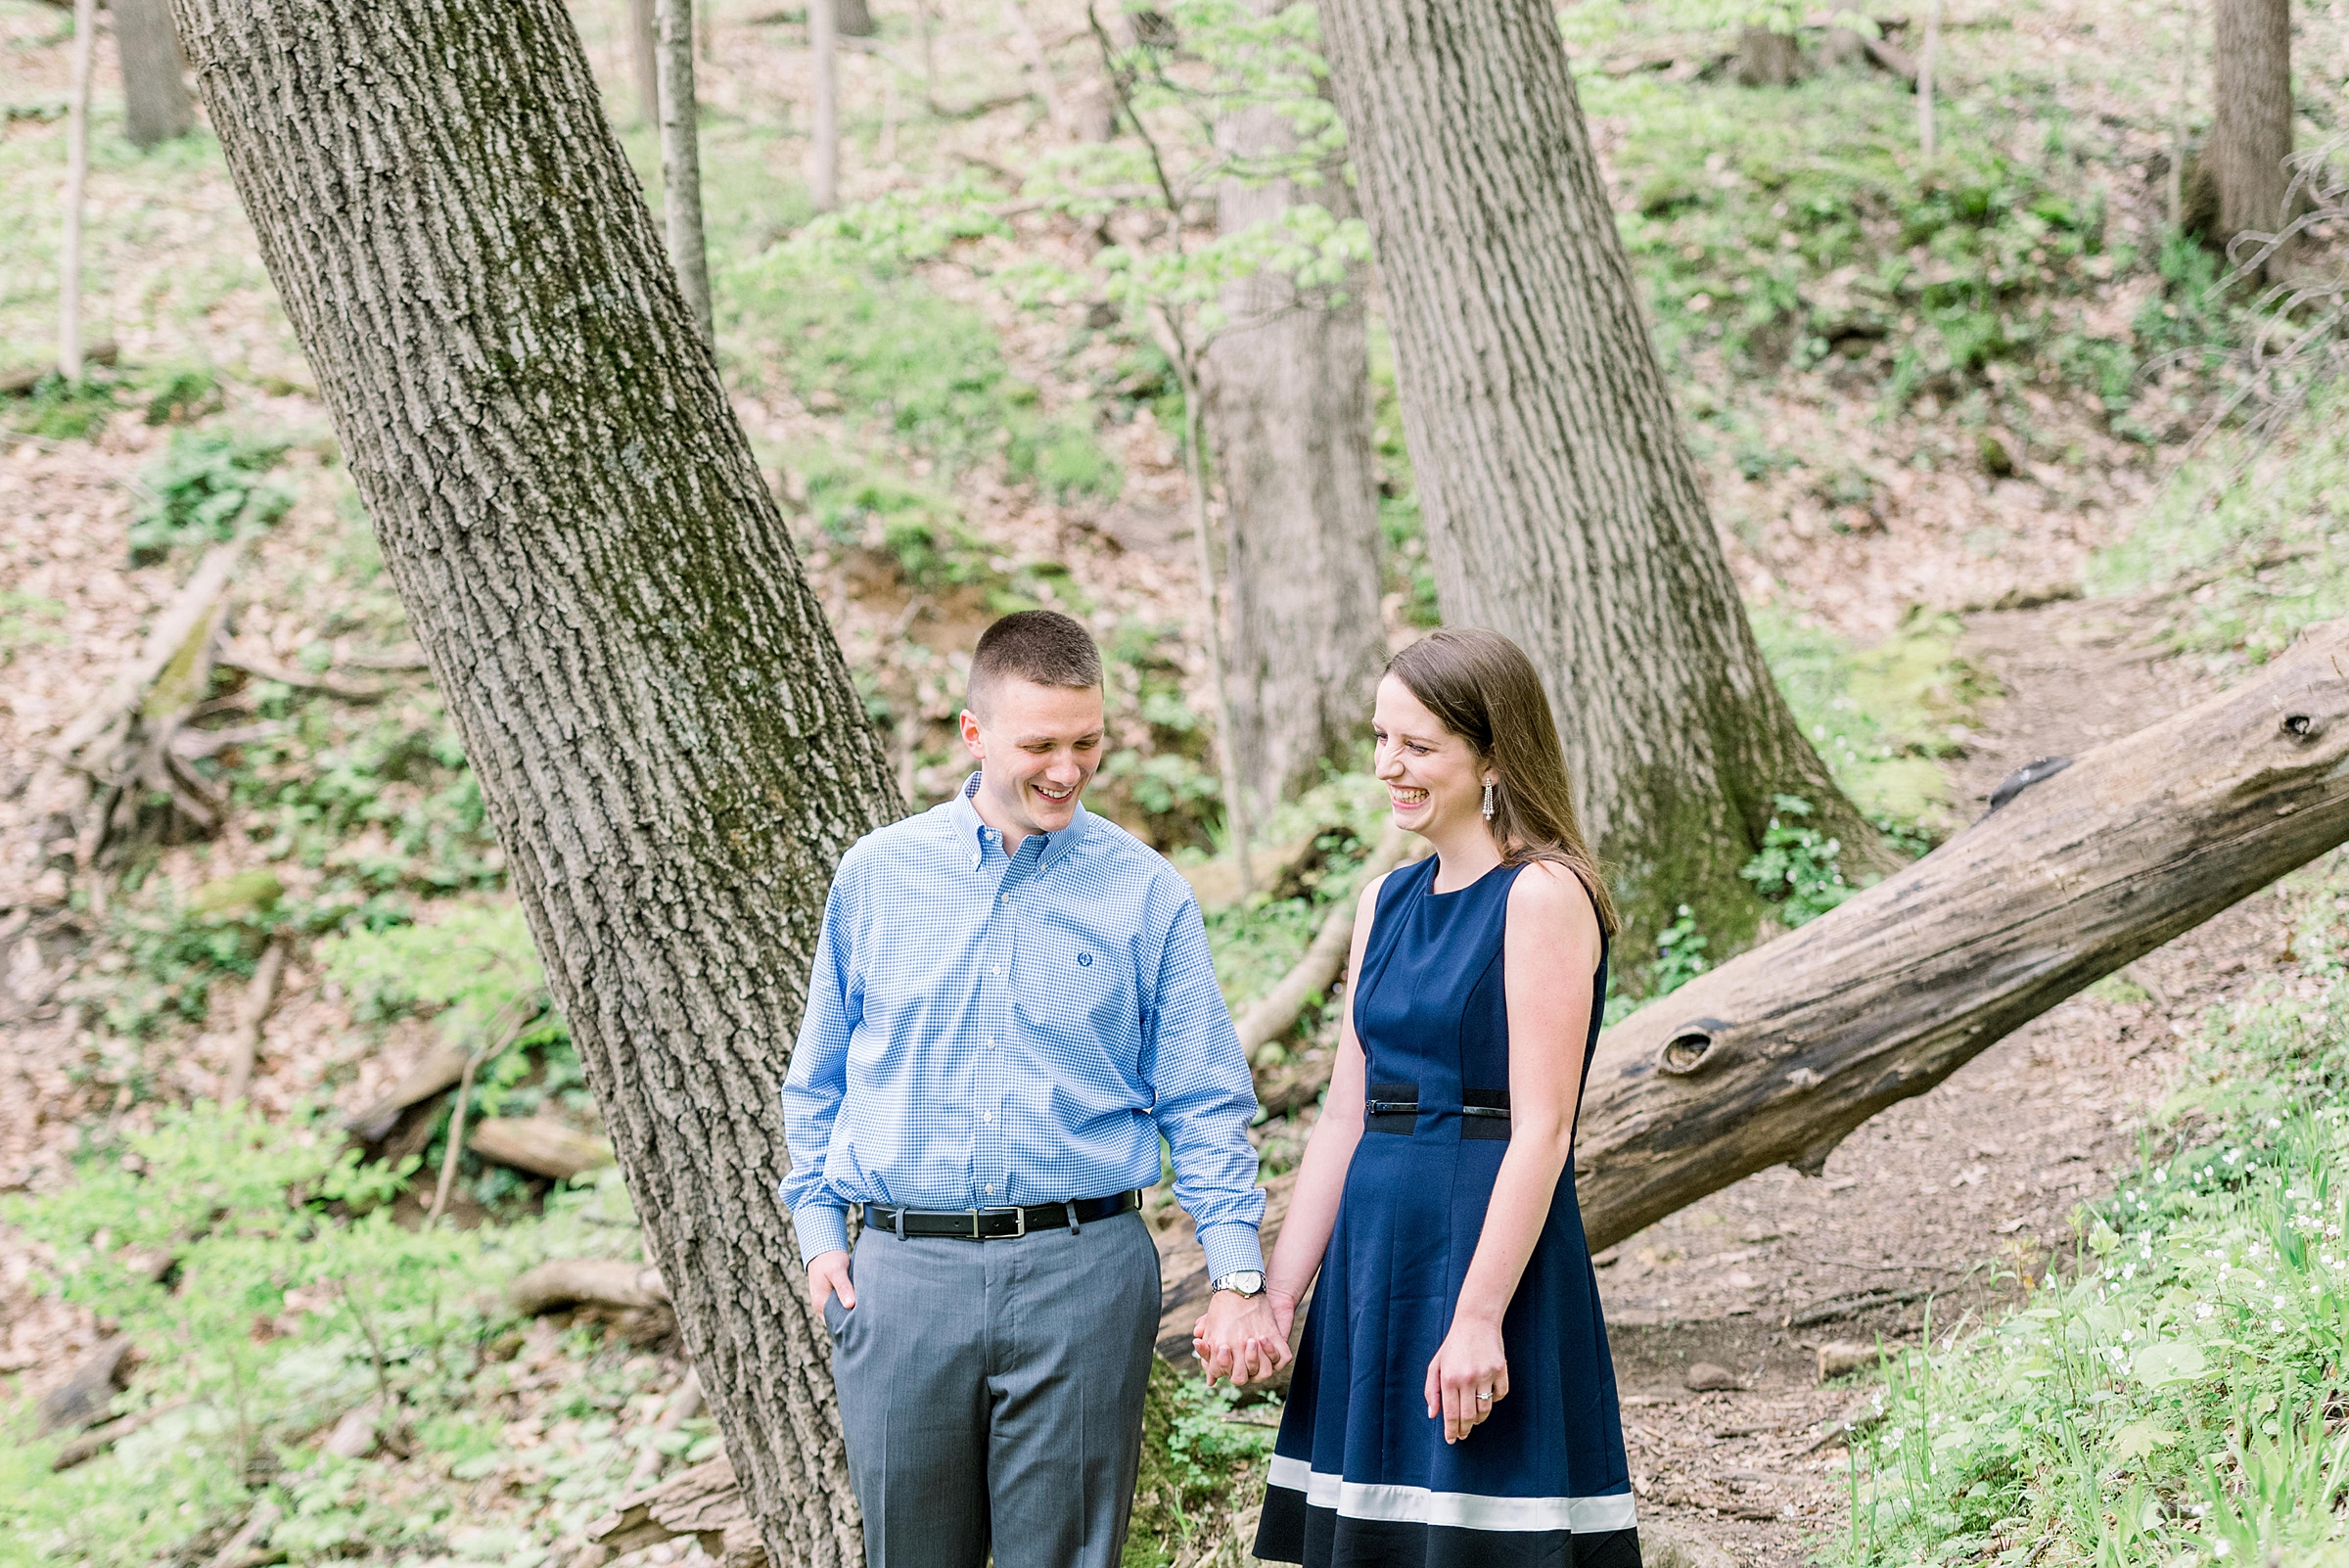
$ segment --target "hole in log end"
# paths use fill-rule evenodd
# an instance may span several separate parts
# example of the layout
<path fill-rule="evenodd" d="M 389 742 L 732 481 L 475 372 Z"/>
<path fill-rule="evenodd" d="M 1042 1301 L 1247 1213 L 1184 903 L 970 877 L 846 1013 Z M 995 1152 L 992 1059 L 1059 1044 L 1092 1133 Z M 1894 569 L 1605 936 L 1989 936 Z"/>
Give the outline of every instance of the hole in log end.
<path fill-rule="evenodd" d="M 1680 1028 L 1664 1045 L 1657 1064 L 1660 1071 L 1673 1077 L 1693 1075 L 1719 1059 L 1719 1035 L 1729 1027 L 1726 1022 L 1713 1019 L 1698 1019 Z"/>
<path fill-rule="evenodd" d="M 2313 716 L 2305 714 L 2290 714 L 2281 720 L 2281 729 L 2287 735 L 2297 740 L 2305 741 L 2315 738 L 2322 727 Z"/>

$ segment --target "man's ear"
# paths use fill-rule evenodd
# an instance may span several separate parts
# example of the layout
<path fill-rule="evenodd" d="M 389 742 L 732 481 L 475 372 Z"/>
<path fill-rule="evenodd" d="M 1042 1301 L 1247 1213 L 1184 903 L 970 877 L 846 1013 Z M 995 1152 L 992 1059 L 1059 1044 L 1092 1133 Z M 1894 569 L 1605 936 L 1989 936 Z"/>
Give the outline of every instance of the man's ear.
<path fill-rule="evenodd" d="M 985 761 L 985 746 L 980 722 L 972 712 L 966 709 L 961 712 L 959 718 L 960 735 L 967 749 L 975 760 Z"/>

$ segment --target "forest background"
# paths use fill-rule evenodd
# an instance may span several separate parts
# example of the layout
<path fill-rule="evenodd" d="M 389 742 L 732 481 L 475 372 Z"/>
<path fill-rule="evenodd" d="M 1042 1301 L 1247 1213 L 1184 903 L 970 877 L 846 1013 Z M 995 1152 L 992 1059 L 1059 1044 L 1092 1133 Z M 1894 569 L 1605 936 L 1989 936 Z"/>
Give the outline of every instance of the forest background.
<path fill-rule="evenodd" d="M 91 362 L 79 380 L 50 378 L 73 36 L 59 8 L 6 0 L 0 184 L 15 237 L 0 276 L 5 416 L 0 951 L 5 960 L 6 1368 L 20 1379 L 4 1550 L 37 1561 L 544 1561 L 754 1549 L 615 1507 L 646 1486 L 706 1473 L 721 1450 L 519 910 L 479 787 L 415 643 L 319 395 L 209 134 L 138 124 L 114 93 L 141 7 L 118 5 L 100 43 L 83 283 Z M 2348 493 L 2323 332 L 2279 374 L 2246 358 L 2279 309 L 2231 270 L 2189 167 L 2213 118 L 2207 14 L 2094 4 L 1860 18 L 1592 3 L 1560 14 L 1611 201 L 1727 562 L 1779 689 L 1844 796 L 1905 855 L 1955 834 L 2013 765 L 2124 734 L 2255 669 L 2344 605 L 2332 530 Z M 1325 413 L 1361 423 L 1377 623 L 1348 626 L 1375 656 L 1441 620 L 1380 295 L 1318 97 L 1311 17 L 1198 4 L 1104 21 L 1041 2 L 842 15 L 830 157 L 806 12 L 717 4 L 698 17 L 699 149 L 716 361 L 903 797 L 918 806 L 953 785 L 960 657 L 989 616 L 1037 603 L 1084 616 L 1110 652 L 1116 746 L 1093 799 L 1194 877 L 1235 1009 L 1289 975 L 1378 846 L 1380 807 L 1343 715 L 1296 765 L 1220 745 L 1301 648 L 1247 666 L 1246 595 L 1329 598 L 1323 577 L 1250 566 L 1226 480 L 1192 484 L 1235 394 L 1198 343 L 1267 260 L 1321 320 L 1357 310 L 1365 374 Z M 1604 1254 L 1650 1535 L 1690 1557 L 2162 1561 L 2337 1550 L 2339 1370 L 2338 878 L 2328 860 L 2090 992 L 1804 1176 L 1766 1171 Z M 174 758 L 89 845 L 59 829 L 43 762 L 211 563 L 229 589 Z M 1161 1376 L 1133 1561 L 1233 1559 L 1272 1415 Z M 1616 1015 L 1848 896 L 1837 841 L 1794 799 L 1740 859 L 1762 926 L 1666 909 L 1625 963 Z M 656 207 L 665 182 L 637 7 L 572 8 L 610 116 Z M 1255 1054 L 1274 1115 L 1258 1128 L 1267 1176 L 1293 1165 L 1332 1030 L 1326 980 Z M 1287 112 L 1277 234 L 1217 222 L 1230 110 L 1254 93 Z M 2341 16 L 2292 8 L 2298 142 L 2328 147 L 2349 67 Z M 1231 597 L 1233 716 L 1221 720 L 1193 495 Z M 1236 874 L 1229 770 L 1257 852 Z M 2317 246 L 2278 276 L 2324 284 Z"/>

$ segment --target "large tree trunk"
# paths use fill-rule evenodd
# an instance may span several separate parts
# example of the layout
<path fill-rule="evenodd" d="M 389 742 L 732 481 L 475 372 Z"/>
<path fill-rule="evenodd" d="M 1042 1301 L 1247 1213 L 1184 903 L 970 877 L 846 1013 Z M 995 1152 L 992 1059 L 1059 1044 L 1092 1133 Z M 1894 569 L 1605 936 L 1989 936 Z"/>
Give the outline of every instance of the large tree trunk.
<path fill-rule="evenodd" d="M 2283 164 L 2293 146 L 2289 0 L 2215 0 L 2213 120 L 2204 164 L 2216 189 L 2218 241 L 2223 245 L 2243 232 L 2274 233 L 2283 225 L 2288 175 Z"/>
<path fill-rule="evenodd" d="M 345 456 L 475 769 L 685 1337 L 777 1562 L 852 1563 L 859 1549 L 823 1334 L 803 1304 L 788 1216 L 774 1190 L 786 1159 L 778 1097 L 833 864 L 851 842 L 898 811 L 888 765 L 674 279 L 561 0 L 177 1 L 183 38 L 269 270 L 328 401 Z"/>
<path fill-rule="evenodd" d="M 877 28 L 866 0 L 834 0 L 834 11 L 839 35 L 850 37 L 869 37 L 875 35 Z"/>
<path fill-rule="evenodd" d="M 194 125 L 193 104 L 184 79 L 184 63 L 167 0 L 110 0 L 125 94 L 125 134 L 136 147 L 147 148 L 187 133 Z"/>
<path fill-rule="evenodd" d="M 1286 796 L 1319 781 L 1324 761 L 1349 759 L 1365 736 L 1373 688 L 1386 654 L 1380 607 L 1379 521 L 1372 450 L 1367 344 L 1359 279 L 1335 309 L 1300 298 L 1290 279 L 1267 272 L 1227 290 L 1223 303 L 1234 324 L 1209 346 L 1203 368 L 1207 422 L 1221 464 L 1226 497 L 1232 643 L 1229 690 L 1235 759 L 1259 822 Z M 1315 201 L 1348 217 L 1353 206 L 1340 170 L 1332 168 L 1322 183 L 1303 193 L 1287 178 L 1255 185 L 1228 178 L 1219 192 L 1218 226 L 1227 236 L 1278 218 L 1299 201 Z M 1278 111 L 1258 105 L 1233 115 L 1218 132 L 1231 153 L 1262 164 L 1295 153 L 1294 131 Z M 1260 13 L 1278 12 L 1284 0 L 1253 0 Z"/>
<path fill-rule="evenodd" d="M 1759 847 L 1779 792 L 1804 798 L 1845 849 L 1847 870 L 1889 868 L 1879 837 L 1839 792 L 1776 691 L 1752 635 L 1684 446 L 1579 105 L 1552 7 L 1540 0 L 1330 0 L 1321 9 L 1325 47 L 1381 268 L 1403 405 L 1445 621 L 1493 627 L 1519 642 L 1543 675 L 1567 753 L 1586 830 L 1615 873 L 1625 914 L 1627 964 L 1684 902 L 1718 944 L 1742 941 L 1760 908 L 1738 872 Z"/>

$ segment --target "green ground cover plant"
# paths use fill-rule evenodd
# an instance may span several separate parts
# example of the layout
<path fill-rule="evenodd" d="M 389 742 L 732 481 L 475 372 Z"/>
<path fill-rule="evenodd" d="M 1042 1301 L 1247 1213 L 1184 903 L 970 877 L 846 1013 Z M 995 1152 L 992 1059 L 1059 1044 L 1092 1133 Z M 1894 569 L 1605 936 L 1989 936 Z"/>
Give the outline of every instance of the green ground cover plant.
<path fill-rule="evenodd" d="M 617 1181 L 564 1192 L 543 1222 L 470 1232 L 397 1225 L 388 1203 L 408 1173 L 363 1164 L 331 1128 L 304 1117 L 278 1127 L 205 1103 L 165 1111 L 155 1127 L 83 1163 L 72 1185 L 54 1196 L 6 1199 L 0 1218 L 54 1251 L 44 1285 L 118 1325 L 145 1357 L 129 1406 L 174 1407 L 101 1458 L 58 1474 L 48 1467 L 61 1440 L 15 1430 L 0 1451 L 0 1549 L 6 1561 L 115 1568 L 171 1557 L 268 1500 L 285 1513 L 269 1544 L 293 1564 L 439 1554 L 458 1502 L 446 1480 L 473 1481 L 497 1468 L 476 1414 L 512 1381 L 506 1362 L 522 1342 L 498 1288 L 513 1272 L 557 1251 L 634 1255 L 635 1232 Z M 423 1458 L 444 1484 L 407 1497 L 392 1467 L 321 1455 L 309 1446 L 322 1429 L 369 1400 L 383 1440 Z M 574 1468 L 582 1498 L 616 1491 L 634 1454 L 609 1442 L 601 1454 Z M 516 1552 L 558 1539 L 560 1514 L 513 1532 Z M 591 1410 L 613 1404 L 610 1389 L 584 1386 L 575 1398 Z M 532 1483 L 544 1498 L 567 1478 Z M 26 1425 L 30 1410 L 20 1405 L 8 1419 Z M 591 1367 L 602 1352 L 581 1344 Z"/>
<path fill-rule="evenodd" d="M 2284 650 L 2309 625 L 2349 614 L 2349 388 L 2337 384 L 2319 390 L 2307 407 L 2264 446 L 2238 431 L 2219 432 L 2195 459 L 2181 468 L 2125 539 L 2093 557 L 2086 577 L 2092 595 L 2115 597 L 2163 587 L 2182 595 L 2168 633 L 2175 648 L 2204 657 L 2215 670 L 2257 666 Z"/>
<path fill-rule="evenodd" d="M 2030 1300 L 1994 1325 L 1895 1357 L 1879 1395 L 1880 1420 L 1853 1450 L 1851 1530 L 1827 1545 L 1830 1559 L 1852 1565 L 1949 1562 L 2132 1565 L 2318 1564 L 2349 1560 L 2337 1500 L 2349 1487 L 2349 1433 L 2341 1430 L 2341 1371 L 2349 1338 L 2349 867 L 2337 853 L 2290 882 L 2300 908 L 2291 946 L 2322 990 L 2310 999 L 2280 988 L 2208 1012 L 2196 1068 L 2148 1131 L 2140 1166 L 2109 1198 L 2079 1213 L 2074 1256 L 2027 1282 Z"/>
<path fill-rule="evenodd" d="M 287 452 L 290 443 L 278 438 L 219 431 L 176 431 L 164 455 L 146 470 L 129 533 L 132 564 L 151 564 L 184 542 L 216 543 L 258 532 L 279 521 L 295 502 L 293 492 L 265 479 Z"/>
<path fill-rule="evenodd" d="M 2000 694 L 1995 680 L 1956 650 L 1960 626 L 1956 617 L 1913 611 L 1893 634 L 1872 646 L 1859 647 L 1774 605 L 1749 611 L 1757 637 L 1782 694 L 1842 790 L 1870 816 L 1896 830 L 1937 840 L 1956 826 L 1941 762 L 1960 749 L 1951 732 L 1982 703 Z"/>
<path fill-rule="evenodd" d="M 1128 1538 L 1122 1558 L 1122 1568 L 1166 1568 L 1188 1550 L 1197 1561 L 1202 1533 L 1227 1529 L 1233 1515 L 1257 1499 L 1278 1426 L 1280 1407 L 1277 1401 L 1240 1406 L 1241 1395 L 1225 1384 L 1210 1388 L 1201 1380 L 1178 1373 L 1165 1360 L 1153 1358 L 1145 1403 L 1143 1452 Z"/>

